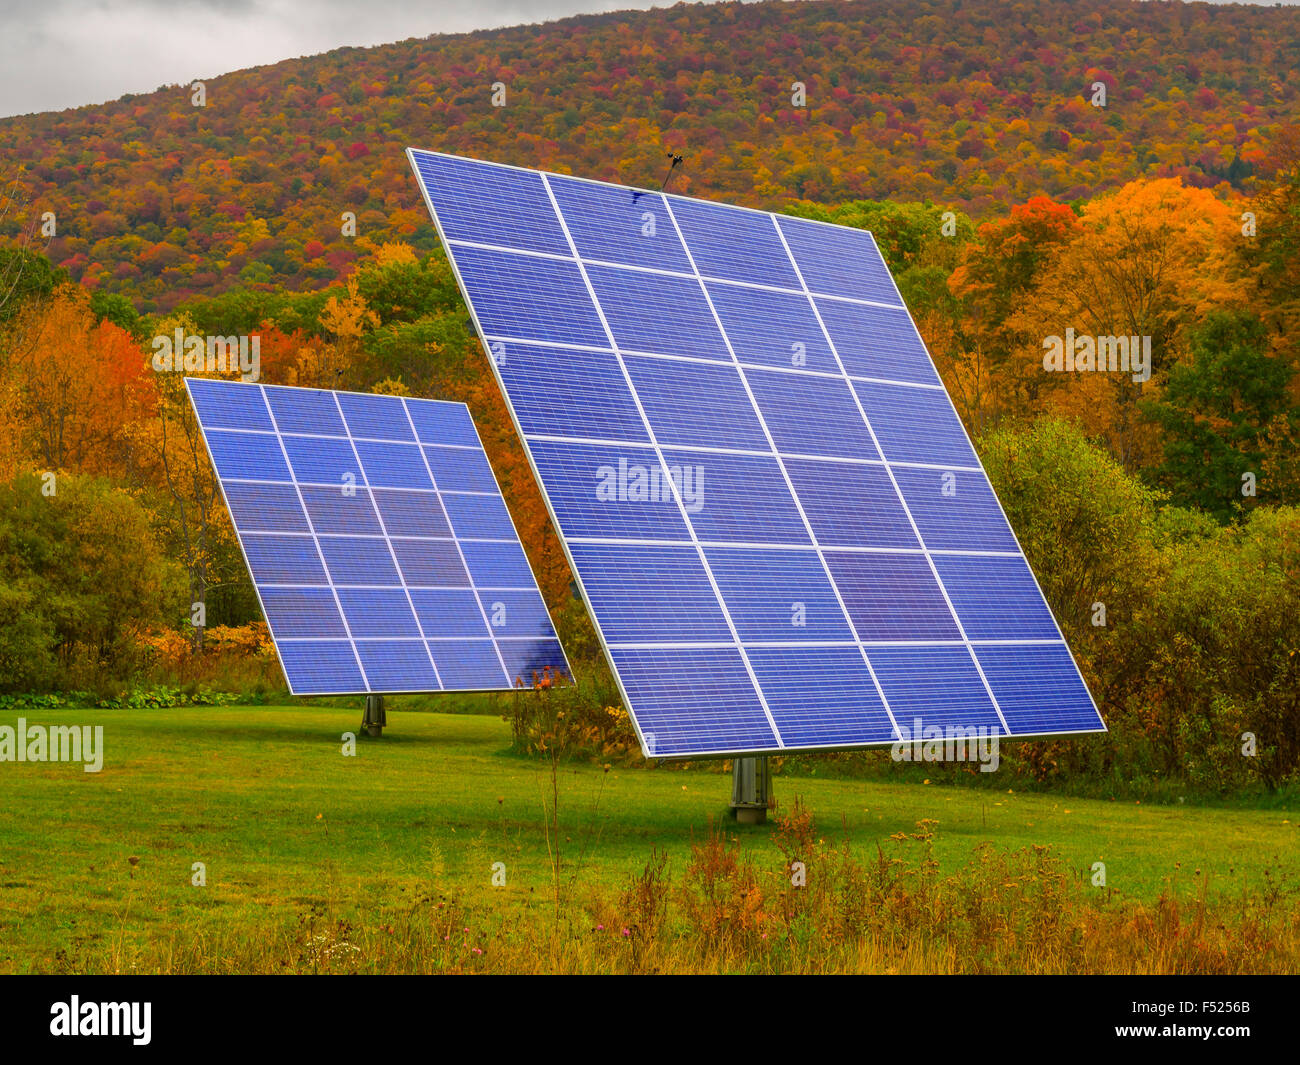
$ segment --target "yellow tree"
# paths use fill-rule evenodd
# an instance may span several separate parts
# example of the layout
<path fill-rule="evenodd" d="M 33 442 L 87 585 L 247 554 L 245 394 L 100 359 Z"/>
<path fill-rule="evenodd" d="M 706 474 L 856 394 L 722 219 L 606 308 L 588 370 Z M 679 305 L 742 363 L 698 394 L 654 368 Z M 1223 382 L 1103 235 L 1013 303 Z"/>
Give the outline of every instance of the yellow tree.
<path fill-rule="evenodd" d="M 129 334 L 111 322 L 99 322 L 90 308 L 88 293 L 73 284 L 57 289 L 48 303 L 37 303 L 29 312 L 40 319 L 26 331 L 28 341 L 14 353 L 10 366 L 10 399 L 15 401 L 29 434 L 28 446 L 34 458 L 52 470 L 75 469 L 98 473 L 121 472 L 127 461 L 126 428 L 143 416 L 152 400 L 145 355 Z"/>
<path fill-rule="evenodd" d="M 1206 190 L 1188 187 L 1173 179 L 1136 181 L 1086 206 L 1075 239 L 1055 249 L 1020 308 L 1008 318 L 1008 324 L 1027 341 L 1017 354 L 1027 375 L 1043 375 L 1043 408 L 1068 416 L 1102 439 L 1127 469 L 1143 465 L 1153 455 L 1154 429 L 1141 421 L 1137 405 L 1145 390 L 1158 388 L 1170 365 L 1186 355 L 1185 332 L 1211 308 L 1235 303 L 1231 247 L 1238 236 L 1238 211 Z M 1103 338 L 1138 338 L 1128 371 L 1090 372 L 1086 356 L 1091 350 L 1094 367 L 1115 348 Z M 1046 373 L 1044 355 L 1059 353 L 1074 336 L 1082 372 Z M 1141 365 L 1145 351 L 1150 350 L 1149 365 Z M 1068 370 L 1074 358 L 1062 362 Z"/>

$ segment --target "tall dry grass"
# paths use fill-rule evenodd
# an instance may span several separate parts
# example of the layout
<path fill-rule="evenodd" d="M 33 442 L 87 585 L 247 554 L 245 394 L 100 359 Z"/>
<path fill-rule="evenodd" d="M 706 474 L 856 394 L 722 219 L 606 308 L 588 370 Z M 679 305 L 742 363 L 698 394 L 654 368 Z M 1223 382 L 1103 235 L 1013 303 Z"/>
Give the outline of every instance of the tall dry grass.
<path fill-rule="evenodd" d="M 933 851 L 933 823 L 924 821 L 869 852 L 823 838 L 807 810 L 797 803 L 774 827 L 785 868 L 758 868 L 728 833 L 716 830 L 694 844 L 684 868 L 675 871 L 667 855 L 652 851 L 641 870 L 617 888 L 598 887 L 554 869 L 555 891 L 489 890 L 475 897 L 427 893 L 400 903 L 350 896 L 332 879 L 327 899 L 289 920 L 204 929 L 183 927 L 147 939 L 120 932 L 75 958 L 61 953 L 52 967 L 62 972 L 251 973 L 853 973 L 1191 974 L 1300 973 L 1300 892 L 1284 877 L 1241 896 L 1215 898 L 1170 887 L 1152 904 L 1093 887 L 1045 846 L 1007 853 L 985 844 L 960 871 L 942 876 Z"/>

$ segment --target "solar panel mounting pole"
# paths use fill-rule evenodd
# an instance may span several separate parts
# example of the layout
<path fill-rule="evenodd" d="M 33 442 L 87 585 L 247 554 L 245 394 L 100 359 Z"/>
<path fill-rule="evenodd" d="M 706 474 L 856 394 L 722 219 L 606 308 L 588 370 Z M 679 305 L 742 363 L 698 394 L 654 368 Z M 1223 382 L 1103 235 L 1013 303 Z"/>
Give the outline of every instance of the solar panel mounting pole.
<path fill-rule="evenodd" d="M 366 699 L 362 727 L 369 736 L 377 738 L 382 735 L 382 730 L 386 723 L 386 716 L 382 694 L 367 694 Z"/>
<path fill-rule="evenodd" d="M 741 824 L 761 824 L 766 822 L 770 798 L 770 769 L 767 755 L 766 756 L 738 757 L 733 760 L 733 792 L 730 806 L 733 817 Z"/>

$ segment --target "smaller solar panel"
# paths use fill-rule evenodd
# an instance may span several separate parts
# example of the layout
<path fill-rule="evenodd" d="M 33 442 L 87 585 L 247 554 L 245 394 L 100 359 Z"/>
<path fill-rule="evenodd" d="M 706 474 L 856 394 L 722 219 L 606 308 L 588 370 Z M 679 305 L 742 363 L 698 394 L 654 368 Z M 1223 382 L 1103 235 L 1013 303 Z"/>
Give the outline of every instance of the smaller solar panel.
<path fill-rule="evenodd" d="M 297 695 L 510 689 L 549 669 L 569 675 L 569 667 L 467 407 L 459 403 L 189 378 L 185 381 L 291 691 Z"/>

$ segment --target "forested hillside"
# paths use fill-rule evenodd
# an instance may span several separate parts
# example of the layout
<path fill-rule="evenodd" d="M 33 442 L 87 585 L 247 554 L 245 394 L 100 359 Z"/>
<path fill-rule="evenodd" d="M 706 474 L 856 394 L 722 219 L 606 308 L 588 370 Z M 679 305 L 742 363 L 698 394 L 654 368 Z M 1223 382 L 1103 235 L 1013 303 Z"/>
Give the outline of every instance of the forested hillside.
<path fill-rule="evenodd" d="M 339 51 L 213 78 L 201 87 L 175 85 L 103 105 L 0 121 L 0 169 L 58 221 L 49 256 L 87 286 L 127 295 L 143 310 L 167 310 L 188 298 L 244 284 L 308 289 L 326 285 L 363 252 L 344 231 L 343 212 L 355 213 L 359 238 L 405 240 L 426 251 L 434 239 L 401 152 L 409 144 L 640 185 L 659 184 L 668 146 L 687 155 L 677 190 L 771 208 L 795 198 L 827 203 L 853 199 L 928 200 L 963 209 L 978 220 L 1040 194 L 1071 203 L 1141 176 L 1180 178 L 1191 186 L 1239 185 L 1262 161 L 1271 134 L 1300 108 L 1300 9 L 1114 0 L 857 0 L 846 2 L 691 5 Z M 12 212 L 0 222 L 0 236 L 15 234 L 25 221 Z M 1105 86 L 1105 107 L 1094 106 L 1098 83 Z"/>
<path fill-rule="evenodd" d="M 1103 740 L 1027 745 L 1015 773 L 1117 786 L 1170 778 L 1206 791 L 1280 787 L 1300 775 L 1300 9 L 1058 0 L 1003 3 L 926 1 L 686 6 L 331 53 L 98 106 L 0 122 L 0 700 L 80 691 L 119 704 L 158 684 L 167 699 L 278 692 L 284 684 L 179 374 L 158 370 L 157 340 L 177 335 L 257 341 L 263 382 L 460 399 L 469 404 L 570 658 L 589 670 L 567 720 L 602 757 L 628 744 L 595 640 L 534 479 L 402 152 L 407 143 L 648 186 L 662 182 L 669 148 L 685 154 L 673 190 L 764 206 L 873 231 L 1112 732 Z M 1076 338 L 1141 340 L 1143 373 L 1048 366 L 1044 350 Z M 1241 757 L 1242 735 L 1258 739 L 1258 757 Z"/>

